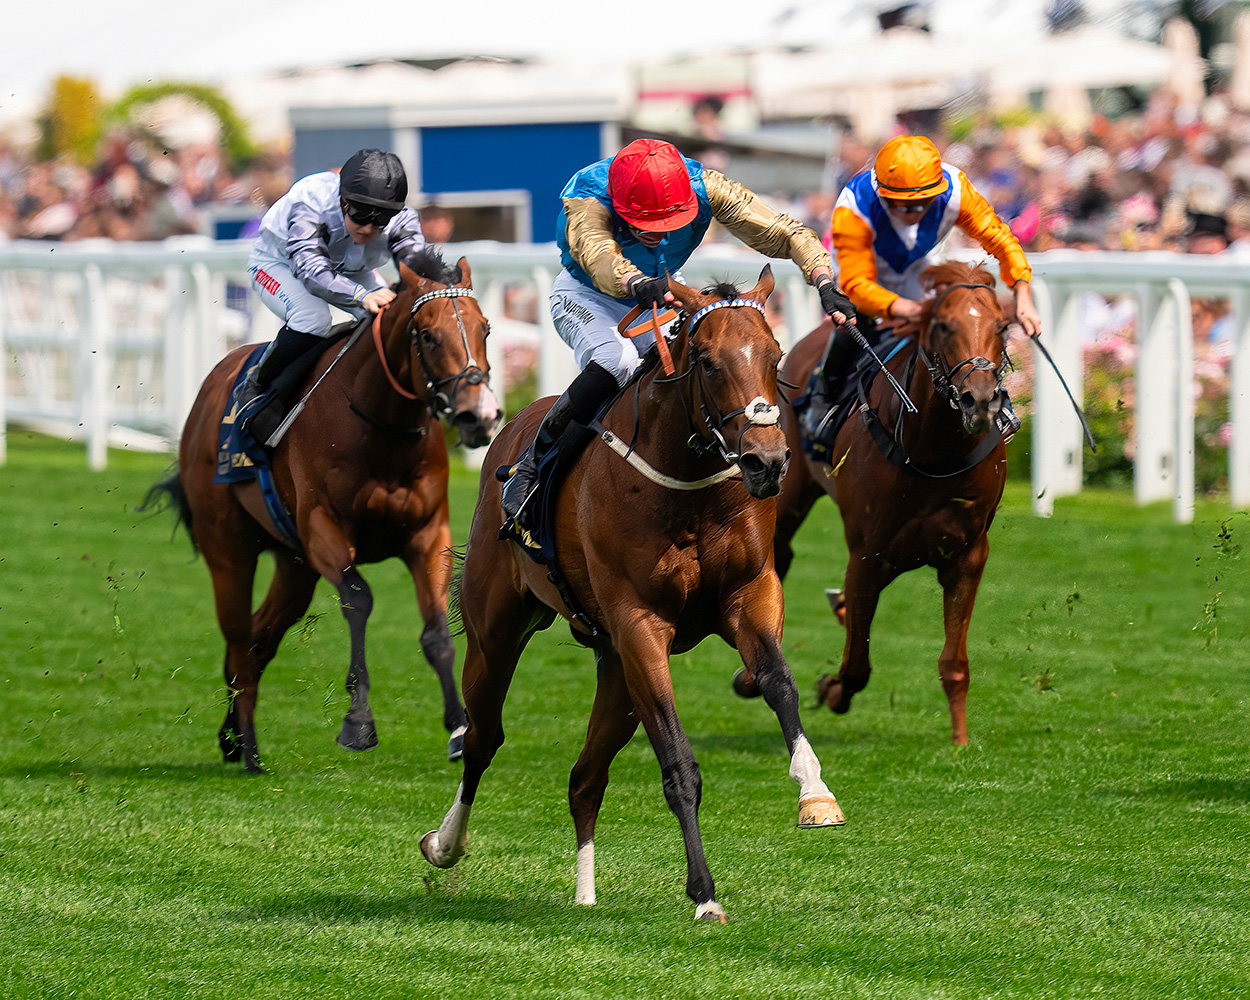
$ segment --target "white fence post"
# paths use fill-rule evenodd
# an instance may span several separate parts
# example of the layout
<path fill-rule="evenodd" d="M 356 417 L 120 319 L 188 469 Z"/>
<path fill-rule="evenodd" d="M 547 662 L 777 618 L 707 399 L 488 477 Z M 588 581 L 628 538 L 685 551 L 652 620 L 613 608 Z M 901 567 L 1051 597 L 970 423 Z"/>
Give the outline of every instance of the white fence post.
<path fill-rule="evenodd" d="M 106 399 L 109 376 L 112 369 L 109 305 L 106 284 L 101 267 L 91 263 L 83 271 L 84 314 L 83 335 L 80 345 L 79 385 L 81 396 L 82 427 L 87 441 L 88 465 L 93 471 L 106 468 L 110 412 Z"/>
<path fill-rule="evenodd" d="M 1176 388 L 1179 322 L 1176 298 L 1167 289 L 1143 282 L 1138 290 L 1137 346 L 1138 352 L 1135 373 L 1134 495 L 1137 503 L 1142 504 L 1170 498 L 1174 495 L 1177 457 L 1177 437 L 1173 430 L 1176 424 Z"/>
<path fill-rule="evenodd" d="M 1232 434 L 1229 450 L 1229 483 L 1230 501 L 1234 507 L 1250 508 L 1250 289 L 1240 286 L 1232 298 L 1234 349 L 1230 364 L 1229 391 L 1229 418 Z"/>

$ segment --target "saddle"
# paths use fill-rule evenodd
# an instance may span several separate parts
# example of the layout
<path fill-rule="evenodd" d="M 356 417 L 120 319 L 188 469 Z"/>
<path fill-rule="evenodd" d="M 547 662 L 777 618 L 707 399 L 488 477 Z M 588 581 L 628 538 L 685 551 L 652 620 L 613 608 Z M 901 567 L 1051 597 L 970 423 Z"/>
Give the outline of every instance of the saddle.
<path fill-rule="evenodd" d="M 297 551 L 303 551 L 294 522 L 280 500 L 273 482 L 270 461 L 270 451 L 248 431 L 245 418 L 275 396 L 288 398 L 293 388 L 302 383 L 324 351 L 358 327 L 357 321 L 336 325 L 320 350 L 313 349 L 289 365 L 266 390 L 255 394 L 255 381 L 249 378 L 268 345 L 259 345 L 249 354 L 234 381 L 219 423 L 217 464 L 213 483 L 233 484 L 258 481 L 267 511 L 285 542 Z"/>
<path fill-rule="evenodd" d="M 818 368 L 809 377 L 802 393 L 792 401 L 803 451 L 814 460 L 830 465 L 834 443 L 840 430 L 855 407 L 856 401 L 865 397 L 880 368 L 871 355 L 864 351 L 839 386 L 829 388 L 833 395 L 833 406 L 828 417 L 814 435 L 803 416 L 811 404 L 812 395 L 821 391 L 821 373 Z M 887 362 L 911 342 L 909 337 L 891 335 L 884 337 L 873 346 L 883 363 Z"/>

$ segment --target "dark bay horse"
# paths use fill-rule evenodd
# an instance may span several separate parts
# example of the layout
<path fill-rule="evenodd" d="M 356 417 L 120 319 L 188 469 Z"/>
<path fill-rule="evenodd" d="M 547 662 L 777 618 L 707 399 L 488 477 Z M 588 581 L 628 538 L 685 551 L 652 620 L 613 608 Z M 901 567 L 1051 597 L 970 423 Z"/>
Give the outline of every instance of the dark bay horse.
<path fill-rule="evenodd" d="M 277 493 L 298 530 L 302 553 L 285 543 L 267 511 L 258 483 L 214 484 L 221 417 L 236 376 L 253 347 L 242 347 L 225 357 L 207 377 L 189 415 L 181 439 L 178 474 L 152 489 L 169 493 L 210 571 L 219 626 L 226 640 L 224 674 L 230 701 L 218 739 L 226 762 L 242 759 L 249 772 L 262 770 L 254 717 L 260 678 L 287 630 L 305 614 L 320 576 L 335 586 L 350 632 L 350 663 L 346 684 L 351 703 L 337 742 L 352 750 L 368 750 L 377 744 L 365 657 L 365 630 L 373 595 L 356 567 L 395 556 L 403 560 L 412 575 L 423 624 L 420 647 L 441 683 L 451 759 L 459 756 L 465 721 L 454 678 L 455 651 L 445 615 L 452 568 L 448 502 L 448 454 L 439 417 L 449 418 L 468 446 L 486 445 L 502 415 L 490 386 L 485 341 L 489 326 L 471 292 L 471 272 L 465 258 L 451 268 L 430 248 L 401 264 L 396 298 L 379 315 L 372 330 L 321 356 L 305 387 L 320 383 L 272 455 L 272 474 Z M 252 612 L 253 580 L 261 552 L 272 552 L 276 569 L 264 601 Z"/>
<path fill-rule="evenodd" d="M 571 773 L 569 797 L 577 844 L 576 902 L 594 904 L 594 832 L 612 761 L 642 723 L 659 761 L 665 798 L 680 824 L 687 860 L 686 892 L 696 904 L 696 919 L 725 919 L 705 860 L 697 818 L 701 792 L 700 772 L 676 711 L 668 659 L 715 633 L 737 649 L 778 718 L 799 789 L 799 826 L 837 825 L 845 821 L 800 723 L 796 685 L 781 652 L 783 599 L 772 551 L 776 495 L 791 455 L 779 424 L 777 368 L 782 352 L 763 317 L 763 304 L 775 284 L 767 267 L 755 288 L 743 295 L 726 285 L 704 294 L 672 281 L 671 288 L 684 311 L 675 328 L 672 377 L 653 365 L 615 401 L 559 491 L 556 503 L 556 553 L 574 609 L 541 567 L 512 543 L 496 539 L 503 519 L 494 468 L 512 464 L 528 444 L 552 399 L 533 403 L 505 427 L 488 452 L 458 592 L 468 646 L 461 680 L 470 725 L 465 738 L 463 779 L 442 825 L 422 838 L 421 851 L 437 867 L 450 867 L 466 851 L 470 811 L 484 772 L 504 740 L 500 713 L 519 658 L 530 637 L 560 615 L 571 621 L 575 637 L 595 650 L 598 680 L 585 745 Z"/>
<path fill-rule="evenodd" d="M 836 713 L 847 712 L 853 695 L 865 687 L 870 674 L 869 633 L 881 591 L 900 574 L 927 564 L 935 568 L 943 590 L 945 643 L 938 660 L 939 673 L 948 701 L 954 743 L 967 744 L 965 708 L 969 679 L 967 632 L 989 548 L 987 535 L 1002 495 L 1006 474 L 1005 448 L 993 422 L 1003 402 L 1006 321 L 994 290 L 994 277 L 984 269 L 950 261 L 927 269 L 921 277 L 934 291 L 909 345 L 886 363 L 920 410 L 900 420 L 901 401 L 883 377 L 875 379 L 867 397 L 886 439 L 897 445 L 888 459 L 859 412 L 853 412 L 837 434 L 829 466 L 806 457 L 792 466 L 779 497 L 775 555 L 778 572 L 784 577 L 793 557 L 790 541 L 817 498 L 828 493 L 840 508 L 849 555 L 843 593 L 846 634 L 840 671 L 820 678 L 817 695 Z M 788 354 L 783 369 L 784 380 L 803 387 L 823 354 L 828 325 L 808 335 Z M 796 453 L 802 454 L 793 409 L 783 406 L 786 435 Z"/>

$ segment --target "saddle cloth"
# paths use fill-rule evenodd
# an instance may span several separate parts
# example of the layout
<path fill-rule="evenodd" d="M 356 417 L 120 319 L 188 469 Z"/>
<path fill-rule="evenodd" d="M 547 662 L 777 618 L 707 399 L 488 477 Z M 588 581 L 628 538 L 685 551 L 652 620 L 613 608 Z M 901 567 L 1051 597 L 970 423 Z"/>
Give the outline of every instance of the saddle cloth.
<path fill-rule="evenodd" d="M 246 405 L 251 409 L 261 404 L 267 394 L 263 394 L 252 400 L 239 401 L 240 390 L 248 375 L 258 362 L 267 345 L 261 344 L 250 354 L 236 377 L 219 423 L 217 468 L 212 482 L 230 484 L 257 481 L 268 512 L 286 543 L 298 551 L 302 551 L 302 546 L 293 520 L 278 496 L 273 482 L 268 453 L 241 425 L 241 406 Z"/>
<path fill-rule="evenodd" d="M 522 517 L 503 536 L 516 542 L 534 562 L 553 567 L 557 566 L 554 542 L 556 500 L 559 487 L 574 462 L 596 435 L 589 427 L 573 422 L 565 430 L 554 446 L 540 460 L 537 467 L 534 492 L 528 501 Z M 496 479 L 506 482 L 511 465 L 500 467 L 496 472 Z"/>
<path fill-rule="evenodd" d="M 804 452 L 815 460 L 829 464 L 836 436 L 849 416 L 856 408 L 856 402 L 862 391 L 865 397 L 880 368 L 869 353 L 863 352 L 852 370 L 839 386 L 833 388 L 835 407 L 833 414 L 814 437 L 809 435 L 809 423 L 804 416 L 811 403 L 811 397 L 819 388 L 820 373 L 818 369 L 811 374 L 804 388 L 804 392 L 793 400 L 792 404 L 800 431 L 800 440 Z M 888 362 L 911 341 L 908 337 L 885 336 L 873 348 L 883 362 Z"/>

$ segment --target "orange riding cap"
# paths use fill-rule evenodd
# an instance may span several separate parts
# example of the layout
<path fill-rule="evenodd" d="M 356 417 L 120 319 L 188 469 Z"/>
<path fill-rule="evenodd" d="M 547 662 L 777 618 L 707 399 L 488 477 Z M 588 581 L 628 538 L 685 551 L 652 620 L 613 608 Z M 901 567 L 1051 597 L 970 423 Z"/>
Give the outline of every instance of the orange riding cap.
<path fill-rule="evenodd" d="M 924 200 L 935 196 L 947 190 L 948 182 L 942 169 L 940 152 L 928 138 L 921 136 L 899 136 L 886 143 L 879 152 L 874 163 L 874 170 L 879 194 L 883 197 L 900 201 Z"/>

